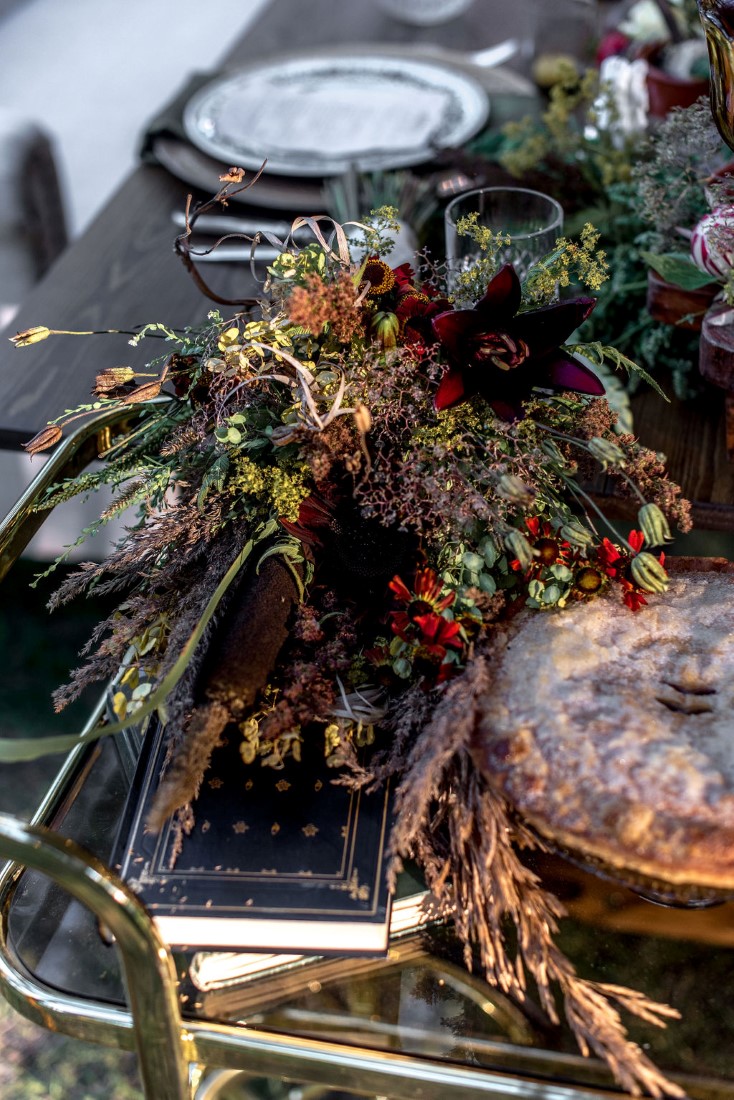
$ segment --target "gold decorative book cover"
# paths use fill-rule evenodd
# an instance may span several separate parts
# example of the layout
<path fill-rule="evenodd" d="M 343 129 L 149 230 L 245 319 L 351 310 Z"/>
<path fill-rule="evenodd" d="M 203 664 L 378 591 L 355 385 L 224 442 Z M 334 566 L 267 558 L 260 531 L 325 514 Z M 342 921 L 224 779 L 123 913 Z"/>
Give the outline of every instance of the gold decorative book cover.
<path fill-rule="evenodd" d="M 148 734 L 132 792 L 119 863 L 122 877 L 137 891 L 169 943 L 180 946 L 336 953 L 379 954 L 387 949 L 389 911 L 383 854 L 389 827 L 390 795 L 386 789 L 371 795 L 331 783 L 335 772 L 326 766 L 320 746 L 305 746 L 302 761 L 287 760 L 279 770 L 243 763 L 235 738 L 218 747 L 195 804 L 195 822 L 175 855 L 180 834 L 171 818 L 159 833 L 150 832 L 145 825 L 167 750 L 161 727 L 155 724 Z"/>

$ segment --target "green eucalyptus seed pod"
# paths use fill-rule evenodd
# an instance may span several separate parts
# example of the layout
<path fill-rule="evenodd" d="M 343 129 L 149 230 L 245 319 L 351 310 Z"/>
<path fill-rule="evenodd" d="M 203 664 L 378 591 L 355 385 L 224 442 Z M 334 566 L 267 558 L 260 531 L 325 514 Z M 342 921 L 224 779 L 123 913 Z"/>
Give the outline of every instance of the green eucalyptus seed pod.
<path fill-rule="evenodd" d="M 668 587 L 668 576 L 664 568 L 654 556 L 643 550 L 632 559 L 630 567 L 632 578 L 639 587 L 648 592 L 655 593 L 661 593 L 666 591 Z"/>
<path fill-rule="evenodd" d="M 572 547 L 583 550 L 593 543 L 595 540 L 593 533 L 575 517 L 571 517 L 565 524 L 561 526 L 559 533 L 562 539 L 569 543 Z"/>
<path fill-rule="evenodd" d="M 533 562 L 534 557 L 534 553 L 530 544 L 523 534 L 518 530 L 512 530 L 505 536 L 504 541 L 506 547 L 510 554 L 519 561 L 522 569 L 527 570 Z"/>
<path fill-rule="evenodd" d="M 398 318 L 394 313 L 382 311 L 375 313 L 372 319 L 370 327 L 379 345 L 386 350 L 391 349 L 396 347 L 400 324 Z"/>
<path fill-rule="evenodd" d="M 638 524 L 647 544 L 651 546 L 660 546 L 667 542 L 673 541 L 667 519 L 659 507 L 653 503 L 647 503 L 638 510 Z"/>
<path fill-rule="evenodd" d="M 609 466 L 615 466 L 624 467 L 626 460 L 625 452 L 614 442 L 600 437 L 593 437 L 587 441 L 588 449 L 595 459 L 599 462 L 604 470 Z"/>
<path fill-rule="evenodd" d="M 512 503 L 516 503 L 522 505 L 530 505 L 534 500 L 536 494 L 518 476 L 511 474 L 502 474 L 496 484 L 498 494 L 504 499 Z"/>

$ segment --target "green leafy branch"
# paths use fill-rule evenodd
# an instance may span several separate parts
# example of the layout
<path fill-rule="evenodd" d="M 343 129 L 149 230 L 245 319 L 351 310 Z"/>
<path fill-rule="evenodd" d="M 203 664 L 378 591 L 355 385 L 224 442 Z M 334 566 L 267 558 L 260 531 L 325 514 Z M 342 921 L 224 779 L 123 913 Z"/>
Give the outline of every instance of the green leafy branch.
<path fill-rule="evenodd" d="M 651 386 L 666 402 L 670 400 L 657 382 L 644 368 L 614 347 L 602 344 L 599 340 L 593 343 L 566 345 L 566 349 L 569 353 L 586 358 L 593 366 L 610 365 L 616 370 L 624 370 L 628 377 L 637 376 Z"/>

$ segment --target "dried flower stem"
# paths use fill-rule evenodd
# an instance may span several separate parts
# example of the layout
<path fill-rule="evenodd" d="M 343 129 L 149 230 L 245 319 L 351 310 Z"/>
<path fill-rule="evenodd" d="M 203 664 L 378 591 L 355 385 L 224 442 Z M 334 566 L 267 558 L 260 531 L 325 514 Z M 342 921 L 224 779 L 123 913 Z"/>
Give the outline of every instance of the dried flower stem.
<path fill-rule="evenodd" d="M 554 1023 L 559 1022 L 553 984 L 561 991 L 567 1020 L 584 1055 L 592 1051 L 605 1061 L 621 1085 L 636 1096 L 644 1090 L 654 1097 L 685 1095 L 656 1068 L 639 1046 L 629 1040 L 613 1001 L 647 1022 L 663 1027 L 666 1018 L 677 1018 L 677 1011 L 624 987 L 582 979 L 554 941 L 558 919 L 566 913 L 556 897 L 544 889 L 536 875 L 519 860 L 518 849 L 543 847 L 537 837 L 514 819 L 506 802 L 482 777 L 474 765 L 469 748 L 481 702 L 489 684 L 488 662 L 480 653 L 460 678 L 452 683 L 412 746 L 398 793 L 398 820 L 392 839 L 392 858 L 410 855 L 419 859 L 441 911 L 452 914 L 465 949 L 465 964 L 471 969 L 473 961 L 472 945 L 477 948 L 486 979 L 522 1002 L 526 996 L 526 971 L 534 979 L 543 1008 Z M 517 949 L 513 958 L 506 943 L 506 922 L 510 920 L 517 932 Z"/>

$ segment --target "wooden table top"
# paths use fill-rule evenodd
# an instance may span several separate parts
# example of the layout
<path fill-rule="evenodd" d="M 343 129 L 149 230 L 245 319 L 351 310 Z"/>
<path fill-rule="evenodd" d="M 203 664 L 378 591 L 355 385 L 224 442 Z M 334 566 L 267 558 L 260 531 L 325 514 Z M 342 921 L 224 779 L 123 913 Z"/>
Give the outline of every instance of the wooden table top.
<path fill-rule="evenodd" d="M 37 325 L 74 330 L 128 328 L 157 320 L 175 328 L 202 321 L 212 304 L 199 293 L 173 248 L 176 231 L 170 220 L 171 210 L 184 208 L 189 188 L 158 167 L 143 164 L 133 172 L 83 235 L 73 242 L 25 301 L 7 334 Z M 225 63 L 235 65 L 290 50 L 344 43 L 432 44 L 451 49 L 478 49 L 517 33 L 516 13 L 528 0 L 505 6 L 477 0 L 463 16 L 439 27 L 415 28 L 395 21 L 369 0 L 359 3 L 329 0 L 271 0 L 254 25 L 232 46 Z M 88 401 L 94 377 L 102 368 L 127 363 L 140 367 L 152 354 L 149 341 L 131 350 L 124 335 L 100 337 L 55 337 L 22 350 L 0 338 L 0 447 L 15 448 L 61 411 Z M 676 402 L 669 407 L 651 392 L 635 397 L 636 429 L 644 443 L 668 454 L 671 475 L 683 484 L 685 493 L 696 501 L 696 520 L 701 526 L 734 530 L 734 466 L 726 458 L 723 396 L 716 408 L 694 409 Z M 213 287 L 227 297 L 245 297 L 254 290 L 245 265 L 223 264 L 205 268 Z M 182 66 L 182 86 L 189 72 Z"/>

